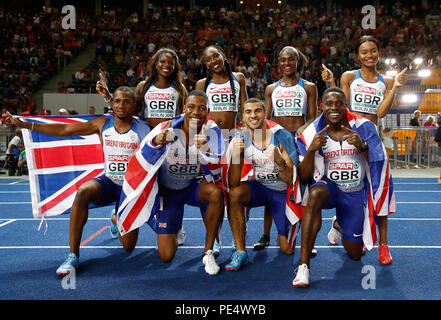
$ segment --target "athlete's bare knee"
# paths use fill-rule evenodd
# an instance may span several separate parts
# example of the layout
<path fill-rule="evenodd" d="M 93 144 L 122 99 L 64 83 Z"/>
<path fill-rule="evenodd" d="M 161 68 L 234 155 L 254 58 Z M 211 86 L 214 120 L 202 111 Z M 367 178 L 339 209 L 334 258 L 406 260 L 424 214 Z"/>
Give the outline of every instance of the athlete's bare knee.
<path fill-rule="evenodd" d="M 133 252 L 134 248 L 135 250 L 136 244 L 137 243 L 124 243 L 122 244 L 124 249 L 124 250 L 130 253 Z"/>
<path fill-rule="evenodd" d="M 138 235 L 138 229 L 136 229 L 122 236 L 119 233 L 119 238 L 124 250 L 130 253 L 135 249 L 137 243 Z"/>
<path fill-rule="evenodd" d="M 74 201 L 74 203 L 81 204 L 88 204 L 91 202 L 94 195 L 94 190 L 87 186 L 81 185 L 83 186 L 80 186 L 76 193 Z"/>
<path fill-rule="evenodd" d="M 291 255 L 294 253 L 294 249 L 289 243 L 286 237 L 278 235 L 278 240 L 279 246 L 281 251 L 287 255 Z"/>
<path fill-rule="evenodd" d="M 240 203 L 241 197 L 242 197 L 242 193 L 240 187 L 236 187 L 231 189 L 230 188 L 229 194 L 229 198 L 230 204 L 236 204 Z"/>
<path fill-rule="evenodd" d="M 223 192 L 220 188 L 214 187 L 210 194 L 210 203 L 224 203 Z"/>
<path fill-rule="evenodd" d="M 362 255 L 362 250 L 354 249 L 350 250 L 347 250 L 347 253 L 351 260 L 358 261 L 361 259 Z"/>
<path fill-rule="evenodd" d="M 171 263 L 174 258 L 176 251 L 172 250 L 159 250 L 159 253 L 161 261 L 165 263 Z"/>
<path fill-rule="evenodd" d="M 355 261 L 359 261 L 360 260 L 362 255 L 360 254 L 362 253 L 350 253 L 348 252 L 349 257 L 353 260 Z"/>

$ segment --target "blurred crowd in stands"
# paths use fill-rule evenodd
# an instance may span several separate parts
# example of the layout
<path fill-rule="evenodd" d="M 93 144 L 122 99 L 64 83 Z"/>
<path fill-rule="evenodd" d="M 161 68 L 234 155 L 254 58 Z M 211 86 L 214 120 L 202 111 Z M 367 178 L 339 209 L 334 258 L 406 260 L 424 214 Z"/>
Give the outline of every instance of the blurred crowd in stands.
<path fill-rule="evenodd" d="M 398 66 L 405 67 L 417 56 L 424 56 L 427 67 L 441 67 L 441 39 L 440 4 L 436 1 L 428 2 L 426 8 L 422 8 L 421 3 L 406 4 L 396 1 L 382 4 L 376 8 L 376 30 L 362 29 L 361 22 L 363 16 L 360 5 L 355 3 L 353 8 L 344 8 L 337 4 L 328 13 L 325 1 L 317 5 L 295 6 L 285 4 L 274 8 L 259 7 L 252 9 L 241 7 L 202 7 L 192 10 L 179 6 L 152 6 L 145 17 L 132 9 L 108 8 L 99 18 L 77 11 L 77 29 L 65 31 L 60 28 L 60 13 L 11 9 L 0 8 L 0 28 L 4 36 L 0 57 L 2 107 L 6 107 L 14 113 L 37 114 L 35 103 L 30 96 L 41 83 L 57 73 L 57 58 L 70 52 L 72 56 L 78 55 L 87 42 L 96 42 L 96 58 L 73 75 L 71 83 L 60 83 L 55 92 L 67 92 L 70 87 L 75 92 L 95 92 L 95 83 L 101 70 L 107 75 L 110 91 L 121 85 L 135 86 L 147 76 L 147 65 L 158 48 L 167 47 L 177 51 L 184 73 L 184 82 L 188 90 L 192 90 L 197 80 L 205 76 L 205 68 L 201 60 L 202 51 L 207 45 L 215 43 L 222 47 L 235 70 L 244 73 L 249 96 L 263 99 L 265 86 L 279 79 L 277 55 L 284 46 L 291 45 L 301 50 L 310 60 L 302 77 L 317 84 L 320 96 L 326 86 L 320 75 L 322 62 L 332 69 L 337 80 L 344 71 L 359 68 L 354 56 L 354 43 L 362 34 L 372 34 L 380 40 L 382 57 L 395 57 Z"/>
<path fill-rule="evenodd" d="M 0 7 L 0 32 L 2 36 L 2 45 L 0 49 L 0 95 L 2 106 L 15 114 L 29 115 L 37 113 L 36 101 L 30 97 L 36 92 L 43 82 L 49 80 L 60 71 L 60 61 L 64 61 L 65 57 L 69 60 L 78 55 L 87 43 L 92 42 L 95 30 L 90 22 L 94 18 L 77 10 L 77 28 L 73 30 L 65 30 L 60 27 L 62 15 L 59 10 L 45 7 L 36 9 L 13 6 Z"/>

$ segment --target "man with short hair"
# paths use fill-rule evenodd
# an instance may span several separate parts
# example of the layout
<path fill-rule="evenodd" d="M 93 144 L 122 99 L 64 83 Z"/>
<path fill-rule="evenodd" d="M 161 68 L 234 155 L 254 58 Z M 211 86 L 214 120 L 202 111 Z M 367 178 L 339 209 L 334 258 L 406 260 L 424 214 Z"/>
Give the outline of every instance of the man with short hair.
<path fill-rule="evenodd" d="M 395 201 L 387 153 L 378 134 L 376 127 L 373 123 L 350 112 L 346 107 L 345 93 L 340 88 L 332 87 L 324 91 L 322 107 L 323 112 L 313 123 L 309 125 L 297 139 L 297 143 L 300 152 L 299 175 L 301 181 L 309 186 L 309 197 L 302 218 L 301 247 L 301 258 L 300 265 L 293 283 L 294 287 L 305 287 L 309 285 L 310 257 L 309 253 L 313 247 L 317 234 L 321 227 L 321 210 L 336 208 L 336 221 L 332 221 L 335 229 L 338 225 L 338 230 L 342 235 L 342 243 L 350 258 L 354 260 L 360 260 L 363 250 L 363 242 L 370 251 L 376 240 L 376 228 L 375 221 L 380 216 L 395 212 Z"/>
<path fill-rule="evenodd" d="M 414 116 L 410 121 L 409 125 L 412 126 L 422 126 L 420 117 L 421 115 L 421 111 L 417 110 L 415 110 L 413 114 L 414 114 Z"/>
<path fill-rule="evenodd" d="M 117 219 L 118 226 L 121 233 L 128 232 L 146 221 L 157 234 L 157 244 L 160 257 L 163 262 L 172 262 L 178 247 L 177 235 L 182 225 L 185 205 L 200 207 L 206 230 L 204 252 L 202 260 L 206 272 L 211 275 L 215 275 L 221 270 L 216 262 L 212 251 L 214 242 L 224 211 L 224 199 L 222 190 L 213 183 L 221 176 L 216 177 L 210 170 L 218 164 L 220 173 L 220 161 L 225 149 L 221 131 L 214 121 L 208 115 L 208 97 L 203 91 L 193 90 L 187 95 L 183 109 L 184 114 L 177 116 L 170 120 L 158 124 L 145 139 L 129 163 L 123 189 L 125 193 L 121 201 Z M 151 205 L 142 202 L 143 198 L 147 198 Z M 147 172 L 140 172 L 140 165 Z M 200 178 L 201 172 L 205 173 L 204 177 Z M 145 179 L 140 177 L 145 173 Z M 138 187 L 144 184 L 146 188 Z"/>
<path fill-rule="evenodd" d="M 228 270 L 236 271 L 249 261 L 245 246 L 245 222 L 244 207 L 250 208 L 268 205 L 271 209 L 278 233 L 278 240 L 281 250 L 287 255 L 293 254 L 294 246 L 298 228 L 298 224 L 292 224 L 288 218 L 286 203 L 288 187 L 292 187 L 296 177 L 295 166 L 297 162 L 297 151 L 291 133 L 277 124 L 265 118 L 265 106 L 259 99 L 251 98 L 244 103 L 242 115 L 242 119 L 246 126 L 243 136 L 234 138 L 230 144 L 231 160 L 228 171 L 229 195 L 229 220 L 237 250 L 233 254 L 231 262 L 224 267 Z M 246 181 L 242 178 L 245 166 L 245 171 L 250 170 L 254 173 L 247 176 L 255 176 L 252 180 Z"/>
<path fill-rule="evenodd" d="M 129 157 L 135 152 L 137 147 L 150 130 L 145 122 L 133 117 L 136 112 L 135 92 L 129 87 L 118 87 L 114 93 L 114 98 L 111 103 L 115 115 L 98 117 L 83 123 L 67 124 L 53 124 L 30 122 L 24 122 L 12 116 L 8 113 L 7 124 L 40 132 L 48 135 L 59 136 L 70 136 L 100 134 L 103 146 L 105 165 L 103 174 L 95 178 L 90 179 L 80 186 L 76 193 L 70 214 L 70 252 L 66 259 L 56 271 L 57 275 L 65 275 L 70 273 L 72 269 L 79 267 L 80 245 L 83 228 L 87 221 L 89 204 L 93 203 L 102 206 L 114 204 L 117 209 L 119 202 L 123 180 Z M 126 251 L 132 251 L 133 247 L 123 245 L 128 242 L 133 243 L 133 239 L 137 239 L 139 230 L 135 230 L 119 238 Z M 119 231 L 113 229 L 114 233 Z"/>

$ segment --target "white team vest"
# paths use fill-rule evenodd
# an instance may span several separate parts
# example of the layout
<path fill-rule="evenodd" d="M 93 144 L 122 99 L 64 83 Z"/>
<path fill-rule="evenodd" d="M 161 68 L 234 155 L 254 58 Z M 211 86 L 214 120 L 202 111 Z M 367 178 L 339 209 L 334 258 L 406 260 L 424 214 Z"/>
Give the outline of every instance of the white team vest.
<path fill-rule="evenodd" d="M 164 89 L 158 88 L 152 84 L 144 96 L 145 106 L 144 114 L 145 118 L 160 118 L 167 119 L 175 117 L 177 115 L 179 102 L 179 92 L 175 89 L 174 85 Z"/>
<path fill-rule="evenodd" d="M 355 146 L 348 144 L 345 139 L 340 147 L 340 142 L 334 140 L 328 136 L 327 143 L 322 149 L 325 159 L 325 173 L 326 177 L 335 183 L 343 192 L 353 192 L 358 191 L 364 188 L 365 167 L 365 160 L 363 155 Z"/>
<path fill-rule="evenodd" d="M 291 86 L 282 86 L 280 79 L 277 83 L 271 95 L 273 112 L 274 116 L 301 116 L 307 114 L 307 95 L 306 91 L 304 87 L 304 80 L 300 78 L 298 84 Z"/>
<path fill-rule="evenodd" d="M 362 79 L 360 70 L 358 70 L 350 86 L 350 105 L 351 111 L 362 113 L 377 115 L 377 110 L 384 98 L 384 93 L 386 89 L 386 85 L 382 76 L 378 72 L 378 81 L 374 83 L 368 82 Z"/>
<path fill-rule="evenodd" d="M 192 182 L 200 173 L 200 164 L 198 156 L 198 150 L 194 144 L 190 145 L 188 152 L 187 152 L 181 139 L 180 139 L 173 144 L 174 147 L 169 149 L 159 170 L 159 184 L 169 189 L 176 190 L 181 190 L 189 186 Z"/>
<path fill-rule="evenodd" d="M 254 173 L 254 179 L 262 184 L 268 188 L 277 191 L 282 191 L 287 189 L 287 184 L 281 179 L 277 165 L 273 161 L 273 159 L 268 158 L 265 153 L 266 149 L 262 150 L 256 147 L 253 143 L 250 135 L 248 130 L 244 137 L 244 158 L 248 163 L 252 164 Z M 270 145 L 274 145 L 274 136 L 272 136 L 272 140 Z"/>
<path fill-rule="evenodd" d="M 147 125 L 142 129 L 146 132 L 138 132 L 135 119 L 131 127 L 127 132 L 121 133 L 117 132 L 113 124 L 113 118 L 110 118 L 103 128 L 102 133 L 103 148 L 105 163 L 105 175 L 116 184 L 122 186 L 128 163 L 131 156 L 133 154 L 143 138 L 148 132 Z"/>
<path fill-rule="evenodd" d="M 232 93 L 232 89 L 229 80 L 224 83 L 220 84 L 210 81 L 207 87 L 206 92 L 208 99 L 208 106 L 210 112 L 226 112 L 224 111 L 239 112 L 240 96 L 240 84 L 234 75 L 234 84 L 235 100 Z"/>

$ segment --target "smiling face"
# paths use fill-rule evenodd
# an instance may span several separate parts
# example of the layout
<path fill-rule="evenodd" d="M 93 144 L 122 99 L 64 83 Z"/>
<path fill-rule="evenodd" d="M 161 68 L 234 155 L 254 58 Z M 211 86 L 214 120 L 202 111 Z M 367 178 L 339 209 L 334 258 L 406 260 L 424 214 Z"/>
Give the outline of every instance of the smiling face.
<path fill-rule="evenodd" d="M 363 43 L 359 46 L 358 53 L 358 58 L 361 64 L 367 67 L 374 67 L 377 63 L 379 59 L 379 49 L 375 43 L 371 41 L 368 41 Z"/>
<path fill-rule="evenodd" d="M 261 129 L 263 129 L 265 125 L 265 110 L 263 104 L 259 102 L 249 102 L 244 105 L 243 112 L 243 120 L 244 122 L 250 130 Z"/>
<path fill-rule="evenodd" d="M 165 78 L 169 78 L 173 73 L 176 67 L 176 62 L 174 58 L 171 54 L 167 53 L 165 53 L 160 55 L 158 60 L 156 64 L 156 68 L 158 75 L 159 75 Z"/>
<path fill-rule="evenodd" d="M 206 119 L 208 110 L 207 106 L 207 102 L 206 98 L 202 96 L 193 95 L 187 97 L 186 102 L 184 106 L 185 120 L 187 128 L 191 127 L 196 126 L 197 132 L 201 132 L 200 131 Z"/>
<path fill-rule="evenodd" d="M 346 109 L 345 96 L 338 92 L 329 92 L 324 95 L 323 98 L 322 108 L 326 123 L 331 125 L 338 126 L 342 124 L 345 118 L 346 114 Z"/>
<path fill-rule="evenodd" d="M 203 60 L 203 61 L 207 68 L 211 70 L 211 71 L 215 73 L 219 73 L 223 72 L 224 68 L 224 62 L 225 58 L 223 54 L 215 47 L 209 47 L 204 51 Z"/>
<path fill-rule="evenodd" d="M 279 66 L 281 71 L 284 76 L 291 76 L 296 74 L 299 61 L 298 55 L 292 50 L 284 50 L 279 56 Z"/>

